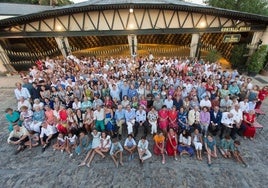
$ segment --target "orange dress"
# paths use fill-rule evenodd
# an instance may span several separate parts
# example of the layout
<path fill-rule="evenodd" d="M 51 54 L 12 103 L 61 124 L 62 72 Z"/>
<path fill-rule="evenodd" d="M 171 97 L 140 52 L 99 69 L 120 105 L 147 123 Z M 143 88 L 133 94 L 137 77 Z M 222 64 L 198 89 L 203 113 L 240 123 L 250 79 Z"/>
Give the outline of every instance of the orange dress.
<path fill-rule="evenodd" d="M 155 135 L 153 139 L 154 139 L 155 142 L 153 150 L 156 155 L 160 155 L 161 154 L 161 150 L 156 146 L 158 145 L 160 148 L 164 145 L 165 137 L 162 135 Z M 157 143 L 157 145 L 155 144 Z"/>

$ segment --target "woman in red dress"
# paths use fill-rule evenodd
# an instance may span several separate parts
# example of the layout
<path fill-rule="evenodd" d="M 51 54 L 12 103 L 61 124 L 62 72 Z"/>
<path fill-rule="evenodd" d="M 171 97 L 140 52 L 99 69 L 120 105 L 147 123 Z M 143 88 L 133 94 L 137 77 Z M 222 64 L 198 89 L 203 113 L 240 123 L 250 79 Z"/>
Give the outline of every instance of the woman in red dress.
<path fill-rule="evenodd" d="M 264 86 L 260 91 L 259 89 L 258 97 L 258 101 L 256 105 L 255 109 L 260 109 L 262 103 L 265 99 L 266 98 L 268 97 L 268 86 Z"/>
<path fill-rule="evenodd" d="M 166 105 L 163 105 L 162 109 L 159 110 L 158 115 L 159 127 L 164 133 L 165 136 L 167 132 L 168 123 L 169 125 L 168 116 L 168 111 Z"/>
<path fill-rule="evenodd" d="M 174 156 L 174 159 L 177 160 L 177 145 L 178 147 L 177 135 L 175 131 L 171 128 L 170 127 L 168 134 L 167 133 L 167 138 L 166 149 L 168 156 Z"/>
<path fill-rule="evenodd" d="M 177 133 L 178 130 L 178 124 L 177 119 L 178 113 L 176 109 L 176 106 L 173 106 L 172 109 L 171 108 L 168 112 L 169 128 L 173 128 Z"/>
<path fill-rule="evenodd" d="M 244 134 L 244 138 L 250 138 L 250 140 L 253 140 L 254 137 L 256 132 L 256 129 L 253 124 L 254 124 L 255 120 L 256 120 L 256 116 L 254 110 L 250 110 L 249 113 L 246 113 L 244 114 L 243 123 L 246 127 Z"/>

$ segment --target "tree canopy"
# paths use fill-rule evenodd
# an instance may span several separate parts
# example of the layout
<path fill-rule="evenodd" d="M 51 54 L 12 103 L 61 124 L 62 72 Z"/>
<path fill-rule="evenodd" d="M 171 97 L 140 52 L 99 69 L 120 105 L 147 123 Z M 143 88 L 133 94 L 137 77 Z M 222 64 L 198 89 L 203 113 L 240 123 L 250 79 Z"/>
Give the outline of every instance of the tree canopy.
<path fill-rule="evenodd" d="M 29 4 L 33 4 L 46 5 L 50 5 L 61 6 L 71 4 L 72 4 L 74 3 L 70 0 L 0 0 L 0 3 L 14 3 Z"/>
<path fill-rule="evenodd" d="M 244 12 L 252 13 L 257 14 L 264 15 L 268 16 L 268 0 L 223 0 L 204 0 L 204 3 L 210 6 L 217 7 L 221 8 L 234 10 Z"/>

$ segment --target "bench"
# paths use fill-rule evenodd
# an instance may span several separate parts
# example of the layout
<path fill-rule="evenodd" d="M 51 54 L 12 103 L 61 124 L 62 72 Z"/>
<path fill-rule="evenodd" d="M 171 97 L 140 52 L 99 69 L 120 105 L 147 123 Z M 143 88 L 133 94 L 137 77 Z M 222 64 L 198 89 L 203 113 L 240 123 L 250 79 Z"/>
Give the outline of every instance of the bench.
<path fill-rule="evenodd" d="M 256 112 L 257 118 L 261 121 L 265 116 L 265 112 L 264 112 L 260 109 L 255 109 L 255 114 Z"/>
<path fill-rule="evenodd" d="M 260 133 L 261 133 L 263 129 L 263 125 L 262 125 L 256 121 L 255 121 L 253 125 L 256 129 L 257 131 L 258 129 Z"/>

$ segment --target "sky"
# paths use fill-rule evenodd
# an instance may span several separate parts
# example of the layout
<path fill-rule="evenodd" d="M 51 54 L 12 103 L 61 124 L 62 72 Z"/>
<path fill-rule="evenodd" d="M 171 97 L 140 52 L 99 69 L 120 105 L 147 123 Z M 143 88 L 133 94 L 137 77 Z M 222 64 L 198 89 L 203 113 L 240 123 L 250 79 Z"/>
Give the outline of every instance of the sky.
<path fill-rule="evenodd" d="M 199 4 L 202 4 L 203 0 L 186 0 L 186 1 Z M 78 3 L 88 1 L 86 0 L 71 0 L 75 3 Z"/>

